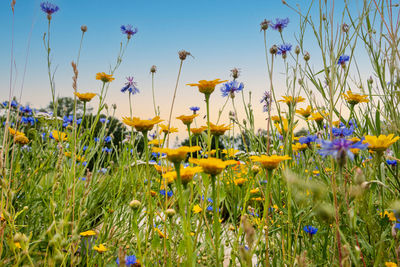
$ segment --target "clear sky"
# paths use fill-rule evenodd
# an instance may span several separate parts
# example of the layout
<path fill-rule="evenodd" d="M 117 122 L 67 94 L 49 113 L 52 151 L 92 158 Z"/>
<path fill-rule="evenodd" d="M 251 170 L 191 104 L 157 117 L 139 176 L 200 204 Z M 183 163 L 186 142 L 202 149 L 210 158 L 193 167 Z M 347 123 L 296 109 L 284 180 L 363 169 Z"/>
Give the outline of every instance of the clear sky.
<path fill-rule="evenodd" d="M 230 79 L 230 69 L 236 67 L 241 69 L 240 81 L 245 83 L 245 96 L 252 90 L 252 102 L 255 113 L 257 127 L 264 127 L 266 118 L 259 101 L 267 87 L 267 81 L 263 36 L 259 29 L 259 24 L 263 19 L 290 18 L 290 22 L 283 34 L 286 42 L 296 45 L 295 35 L 298 30 L 298 16 L 278 0 L 203 0 L 199 1 L 187 0 L 155 0 L 151 1 L 117 0 L 56 0 L 51 2 L 59 6 L 60 10 L 53 15 L 51 35 L 52 58 L 53 68 L 57 68 L 55 75 L 56 91 L 59 96 L 72 96 L 72 71 L 70 65 L 71 61 L 76 60 L 81 34 L 80 25 L 87 25 L 88 29 L 84 39 L 79 70 L 79 92 L 99 92 L 100 82 L 95 80 L 95 73 L 108 71 L 110 64 L 114 64 L 121 42 L 125 42 L 126 38 L 121 32 L 119 27 L 123 24 L 130 24 L 138 28 L 139 32 L 132 38 L 122 63 L 115 75 L 116 80 L 112 82 L 106 102 L 110 105 L 117 104 L 116 118 L 129 115 L 128 96 L 120 92 L 127 76 L 134 76 L 141 92 L 133 97 L 133 114 L 143 118 L 148 118 L 154 115 L 152 100 L 150 67 L 155 64 L 158 69 L 156 76 L 156 103 L 160 106 L 162 118 L 167 120 L 179 65 L 178 51 L 184 49 L 191 52 L 195 58 L 188 58 L 184 63 L 173 115 L 190 114 L 189 107 L 197 105 L 201 107 L 200 114 L 205 115 L 205 106 L 202 95 L 196 89 L 185 85 L 203 79 Z M 27 69 L 21 103 L 44 108 L 52 98 L 47 74 L 46 53 L 43 44 L 43 33 L 47 31 L 47 19 L 39 7 L 41 0 L 18 0 L 15 7 L 14 44 L 16 75 L 14 95 L 19 95 L 30 33 L 31 37 Z M 0 93 L 2 100 L 8 98 L 10 67 L 12 16 L 9 0 L 2 0 L 0 4 L 0 21 L 2 36 L 0 43 Z M 285 88 L 282 61 L 279 57 L 277 65 L 274 83 L 278 97 L 285 92 Z M 223 105 L 224 101 L 218 88 L 211 98 L 211 121 L 215 121 L 219 108 Z M 268 29 L 268 46 L 282 43 L 278 32 Z M 288 1 L 294 7 L 297 3 L 304 10 L 309 0 Z M 227 122 L 228 112 L 232 110 L 230 102 L 223 115 L 223 122 Z M 237 98 L 239 118 L 243 118 L 241 99 Z M 174 120 L 171 125 L 184 129 L 180 121 Z M 315 60 L 312 41 L 309 45 L 309 51 Z M 91 104 L 96 109 L 96 101 Z"/>

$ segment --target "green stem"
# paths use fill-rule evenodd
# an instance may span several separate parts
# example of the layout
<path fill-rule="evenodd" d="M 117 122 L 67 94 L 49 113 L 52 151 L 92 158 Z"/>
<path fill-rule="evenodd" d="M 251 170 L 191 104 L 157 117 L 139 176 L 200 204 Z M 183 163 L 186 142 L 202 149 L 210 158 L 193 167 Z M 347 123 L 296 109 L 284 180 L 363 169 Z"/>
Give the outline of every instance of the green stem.
<path fill-rule="evenodd" d="M 217 194 L 216 185 L 216 176 L 212 175 L 211 176 L 212 184 L 212 188 L 213 208 L 213 221 L 214 241 L 216 253 L 215 255 L 216 257 L 216 265 L 217 267 L 221 266 L 220 263 L 219 255 L 220 241 L 220 230 L 219 213 L 219 209 L 218 211 L 219 205 L 219 200 Z"/>

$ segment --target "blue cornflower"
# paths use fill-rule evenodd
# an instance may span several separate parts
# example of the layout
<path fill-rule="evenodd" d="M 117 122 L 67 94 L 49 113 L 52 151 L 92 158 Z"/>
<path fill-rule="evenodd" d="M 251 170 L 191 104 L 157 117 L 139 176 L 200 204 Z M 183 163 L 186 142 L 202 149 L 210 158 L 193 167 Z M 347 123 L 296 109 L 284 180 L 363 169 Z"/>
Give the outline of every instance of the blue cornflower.
<path fill-rule="evenodd" d="M 137 259 L 135 255 L 129 255 L 131 256 L 126 256 L 125 258 L 125 262 L 126 266 L 136 265 L 135 264 L 137 263 Z M 117 258 L 116 262 L 119 266 L 120 263 L 119 258 Z"/>
<path fill-rule="evenodd" d="M 311 142 L 315 142 L 317 140 L 317 136 L 315 135 L 310 135 L 306 136 L 304 138 L 304 136 L 299 138 L 299 143 L 303 144 L 307 144 L 308 146 Z"/>
<path fill-rule="evenodd" d="M 168 197 L 172 197 L 173 196 L 173 192 L 172 191 L 168 191 L 167 194 Z M 160 190 L 160 194 L 164 196 L 165 196 L 165 194 L 166 190 L 164 189 L 162 190 Z"/>
<path fill-rule="evenodd" d="M 192 112 L 193 111 L 194 114 L 196 114 L 196 112 L 200 110 L 200 107 L 196 106 L 193 106 L 189 108 Z"/>
<path fill-rule="evenodd" d="M 83 150 L 84 153 L 87 149 L 88 147 L 88 146 L 84 146 L 82 150 Z"/>
<path fill-rule="evenodd" d="M 46 133 L 41 133 L 42 140 L 45 140 L 46 138 Z"/>
<path fill-rule="evenodd" d="M 271 27 L 275 30 L 279 30 L 277 31 L 282 32 L 282 31 L 286 26 L 287 28 L 287 26 L 289 22 L 289 18 L 282 19 L 276 18 L 275 21 L 275 23 L 270 23 Z"/>
<path fill-rule="evenodd" d="M 68 125 L 72 124 L 73 120 L 73 116 L 71 115 L 67 116 L 64 116 L 63 119 L 63 127 L 67 127 Z"/>
<path fill-rule="evenodd" d="M 332 132 L 335 137 L 343 137 L 352 135 L 354 131 L 354 127 L 352 126 L 349 128 L 344 127 L 336 128 L 337 127 L 332 128 Z"/>
<path fill-rule="evenodd" d="M 110 121 L 105 118 L 101 118 L 98 120 L 102 123 L 106 123 L 106 124 Z"/>
<path fill-rule="evenodd" d="M 82 181 L 86 181 L 86 177 L 79 177 L 78 179 Z"/>
<path fill-rule="evenodd" d="M 234 93 L 237 92 L 242 91 L 244 87 L 244 85 L 242 82 L 240 83 L 235 80 L 224 83 L 221 88 L 221 90 L 220 88 L 223 97 L 230 96 L 233 98 L 234 97 Z"/>
<path fill-rule="evenodd" d="M 207 207 L 207 211 L 213 211 L 213 207 L 211 205 Z"/>
<path fill-rule="evenodd" d="M 260 99 L 260 103 L 264 104 L 263 105 L 263 110 L 264 112 L 268 112 L 272 101 L 271 99 L 271 95 L 269 91 L 265 91 L 265 92 L 261 100 Z"/>
<path fill-rule="evenodd" d="M 108 170 L 106 169 L 108 168 L 102 168 L 98 171 L 104 174 L 106 174 Z"/>
<path fill-rule="evenodd" d="M 133 81 L 134 78 L 130 76 L 125 78 L 127 79 L 127 82 L 125 84 L 125 85 L 121 90 L 123 93 L 127 91 L 133 95 L 137 93 L 139 93 L 139 89 L 136 86 L 136 82 Z"/>
<path fill-rule="evenodd" d="M 40 5 L 41 8 L 43 12 L 47 13 L 50 16 L 54 13 L 58 11 L 59 9 L 60 8 L 56 5 L 48 2 L 42 2 Z"/>
<path fill-rule="evenodd" d="M 282 56 L 286 55 L 287 52 L 291 51 L 292 45 L 290 44 L 282 44 L 278 46 L 278 50 L 277 54 L 280 55 L 284 55 Z"/>
<path fill-rule="evenodd" d="M 137 28 L 133 28 L 133 26 L 128 24 L 129 25 L 122 25 L 120 28 L 123 34 L 126 34 L 128 39 L 129 39 L 138 32 L 138 29 Z"/>
<path fill-rule="evenodd" d="M 106 142 L 104 143 L 109 143 L 113 140 L 112 139 L 110 136 L 106 136 L 108 137 L 105 137 L 104 141 Z"/>
<path fill-rule="evenodd" d="M 32 113 L 32 109 L 28 106 L 25 107 L 21 106 L 20 109 L 21 112 L 27 114 L 27 115 L 31 115 Z"/>
<path fill-rule="evenodd" d="M 362 141 L 361 141 L 354 143 L 352 141 L 344 139 L 336 139 L 332 141 L 329 141 L 321 140 L 321 148 L 319 152 L 322 156 L 332 155 L 334 157 L 340 162 L 338 163 L 344 164 L 346 155 L 352 160 L 354 159 L 354 155 L 351 151 L 350 149 L 354 148 L 361 149 L 366 149 L 368 145 L 369 144 L 362 144 Z"/>
<path fill-rule="evenodd" d="M 388 159 L 387 161 L 386 159 L 386 163 L 391 166 L 397 166 L 397 161 L 396 160 L 392 160 Z"/>
<path fill-rule="evenodd" d="M 303 229 L 305 232 L 312 236 L 313 235 L 317 233 L 318 230 L 319 229 L 312 226 L 308 225 L 307 227 L 306 225 Z"/>
<path fill-rule="evenodd" d="M 207 200 L 209 203 L 213 203 L 213 199 L 211 198 L 207 198 Z"/>
<path fill-rule="evenodd" d="M 94 140 L 94 142 L 98 142 L 100 139 L 101 138 L 95 137 Z"/>
<path fill-rule="evenodd" d="M 395 226 L 395 228 L 400 230 L 400 223 L 396 223 Z"/>
<path fill-rule="evenodd" d="M 345 66 L 346 62 L 348 62 L 350 58 L 348 55 L 341 55 L 338 60 L 338 63 L 336 64 L 340 65 Z"/>
<path fill-rule="evenodd" d="M 350 119 L 348 123 L 349 125 L 350 126 L 354 126 L 352 127 L 357 128 L 358 127 L 356 121 L 357 120 L 351 119 Z"/>
<path fill-rule="evenodd" d="M 112 152 L 112 148 L 104 147 L 102 149 L 103 152 L 110 153 Z"/>

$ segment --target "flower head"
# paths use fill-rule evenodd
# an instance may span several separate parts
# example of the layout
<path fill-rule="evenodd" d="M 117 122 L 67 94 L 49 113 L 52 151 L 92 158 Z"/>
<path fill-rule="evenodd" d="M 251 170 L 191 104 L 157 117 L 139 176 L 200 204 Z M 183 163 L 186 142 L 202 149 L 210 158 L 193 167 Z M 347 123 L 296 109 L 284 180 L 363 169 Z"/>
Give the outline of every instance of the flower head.
<path fill-rule="evenodd" d="M 189 116 L 183 115 L 182 115 L 178 117 L 175 117 L 180 120 L 181 120 L 183 124 L 188 125 L 189 125 L 193 122 L 194 118 L 195 118 L 199 115 L 198 114 L 194 114 L 192 115 L 187 115 Z"/>
<path fill-rule="evenodd" d="M 131 256 L 126 256 L 125 259 L 125 265 L 128 266 L 132 266 L 137 264 L 138 263 L 137 259 L 135 255 L 129 255 Z M 119 258 L 117 258 L 116 262 L 119 266 L 120 262 Z"/>
<path fill-rule="evenodd" d="M 193 114 L 197 114 L 195 113 L 200 110 L 200 108 L 196 106 L 193 106 L 189 108 L 193 113 Z"/>
<path fill-rule="evenodd" d="M 209 81 L 205 80 L 201 80 L 197 83 L 191 83 L 186 85 L 193 86 L 197 86 L 200 92 L 206 95 L 210 95 L 215 90 L 215 86 L 222 83 L 226 82 L 228 80 L 224 80 L 216 79 L 215 80 L 211 80 Z"/>
<path fill-rule="evenodd" d="M 42 2 L 40 5 L 41 8 L 43 12 L 45 12 L 48 16 L 52 16 L 51 15 L 59 10 L 59 7 L 56 5 L 49 2 Z"/>
<path fill-rule="evenodd" d="M 282 19 L 276 18 L 275 21 L 275 23 L 272 23 L 270 24 L 271 26 L 274 30 L 279 30 L 277 31 L 282 32 L 283 29 L 286 28 L 289 22 L 289 18 Z"/>
<path fill-rule="evenodd" d="M 295 97 L 295 98 L 291 96 L 282 96 L 283 99 L 278 101 L 279 102 L 283 102 L 290 106 L 290 105 L 294 104 L 294 105 L 301 102 L 303 102 L 306 100 L 301 96 Z"/>
<path fill-rule="evenodd" d="M 271 95 L 269 91 L 265 91 L 263 96 L 261 100 L 260 99 L 260 103 L 264 104 L 263 105 L 263 110 L 264 112 L 268 112 L 270 107 L 271 101 L 272 103 Z"/>
<path fill-rule="evenodd" d="M 159 116 L 157 116 L 152 119 L 148 120 L 141 120 L 140 118 L 136 117 L 128 118 L 130 117 L 125 117 L 121 120 L 127 125 L 133 127 L 135 127 L 136 130 L 142 132 L 146 132 L 152 130 L 155 124 L 157 124 L 162 121 Z"/>
<path fill-rule="evenodd" d="M 343 66 L 341 67 L 345 67 L 346 66 L 346 62 L 348 62 L 350 58 L 348 55 L 341 55 L 338 60 L 337 64 Z"/>
<path fill-rule="evenodd" d="M 352 161 L 354 159 L 354 155 L 351 149 L 359 149 L 363 150 L 363 149 L 367 148 L 367 145 L 360 142 L 355 143 L 352 141 L 344 139 L 336 139 L 332 141 L 328 141 L 322 140 L 321 143 L 321 147 L 320 152 L 319 150 L 320 155 L 325 156 L 330 155 L 334 157 L 338 160 L 339 163 L 343 165 L 345 161 L 347 155 Z"/>
<path fill-rule="evenodd" d="M 99 253 L 102 253 L 108 251 L 108 249 L 102 244 L 98 245 L 97 247 L 97 245 L 92 248 Z"/>
<path fill-rule="evenodd" d="M 302 116 L 306 119 L 311 115 L 312 111 L 311 107 L 309 104 L 306 109 L 300 108 L 296 110 L 296 113 L 301 115 Z"/>
<path fill-rule="evenodd" d="M 291 51 L 292 45 L 290 44 L 282 44 L 278 46 L 278 49 L 277 54 L 280 55 L 285 58 L 287 53 Z"/>
<path fill-rule="evenodd" d="M 307 135 L 309 136 L 304 136 L 299 138 L 299 143 L 301 144 L 305 144 L 309 145 L 311 142 L 315 142 L 317 140 L 317 136 L 315 135 Z"/>
<path fill-rule="evenodd" d="M 282 122 L 280 124 L 279 121 L 274 124 L 274 125 L 277 129 L 280 134 L 283 135 L 284 135 L 284 133 L 288 132 L 289 127 L 289 123 L 287 119 L 286 118 L 282 118 Z M 295 125 L 292 125 L 293 129 L 296 128 L 297 124 L 293 124 Z M 277 117 L 279 118 L 278 115 Z M 274 119 L 276 119 L 275 117 Z M 282 124 L 282 128 L 281 126 Z"/>
<path fill-rule="evenodd" d="M 234 97 L 236 92 L 242 91 L 244 87 L 244 85 L 241 81 L 239 84 L 239 82 L 235 80 L 224 83 L 221 88 L 221 90 L 220 88 L 223 97 L 229 96 L 233 98 Z"/>
<path fill-rule="evenodd" d="M 94 96 L 95 98 L 96 94 L 94 93 L 81 93 L 75 92 L 74 94 L 77 96 L 80 101 L 87 102 L 91 101 Z"/>
<path fill-rule="evenodd" d="M 390 146 L 396 142 L 399 138 L 398 136 L 394 137 L 394 134 L 390 134 L 388 135 L 379 135 L 378 137 L 369 135 L 365 136 L 365 140 L 363 142 L 364 144 L 368 143 L 368 149 L 374 151 L 380 152 L 384 151 Z"/>
<path fill-rule="evenodd" d="M 113 76 L 111 74 L 107 74 L 103 72 L 99 73 L 97 73 L 96 76 L 96 80 L 100 80 L 104 83 L 106 83 L 110 82 L 114 80 Z"/>
<path fill-rule="evenodd" d="M 264 30 L 265 31 L 266 31 L 271 23 L 269 20 L 264 19 L 260 24 L 260 31 Z"/>
<path fill-rule="evenodd" d="M 67 139 L 67 134 L 63 132 L 58 132 L 60 131 L 53 130 L 50 135 L 50 139 L 51 138 L 59 142 L 62 141 L 66 141 Z"/>
<path fill-rule="evenodd" d="M 89 231 L 82 232 L 81 231 L 80 236 L 85 236 L 83 237 L 89 236 L 93 236 L 97 234 L 96 232 L 92 230 L 87 230 Z"/>
<path fill-rule="evenodd" d="M 127 82 L 126 82 L 124 87 L 121 90 L 123 93 L 127 91 L 131 94 L 133 95 L 137 93 L 139 93 L 139 89 L 136 86 L 136 82 L 133 81 L 134 78 L 129 76 L 130 77 L 126 77 Z"/>
<path fill-rule="evenodd" d="M 313 120 L 317 123 L 320 124 L 328 114 L 326 112 L 322 111 L 320 112 L 318 112 L 312 113 L 310 118 L 308 118 L 309 122 L 311 120 Z"/>
<path fill-rule="evenodd" d="M 277 168 L 280 162 L 291 159 L 292 158 L 286 155 L 282 156 L 276 155 L 266 156 L 268 155 L 262 155 L 260 156 L 252 156 L 250 157 L 252 161 L 257 162 L 259 162 L 264 168 L 268 170 L 272 170 Z"/>
<path fill-rule="evenodd" d="M 164 153 L 167 155 L 167 159 L 172 162 L 174 163 L 178 163 L 186 159 L 187 154 L 191 152 L 195 152 L 201 150 L 201 147 L 197 146 L 190 147 L 186 146 L 185 146 L 180 147 L 175 149 L 165 148 L 152 147 L 152 151 L 158 153 Z"/>
<path fill-rule="evenodd" d="M 138 29 L 135 27 L 134 29 L 133 26 L 128 24 L 129 25 L 122 25 L 120 28 L 123 34 L 126 34 L 128 39 L 129 39 L 138 32 Z"/>
<path fill-rule="evenodd" d="M 398 265 L 396 263 L 392 262 L 385 262 L 385 267 L 397 267 Z"/>
<path fill-rule="evenodd" d="M 212 135 L 219 136 L 224 134 L 225 132 L 226 131 L 230 129 L 230 127 L 229 125 L 225 126 L 224 124 L 218 125 L 216 125 L 212 123 L 210 123 L 210 130 Z"/>
<path fill-rule="evenodd" d="M 202 168 L 197 166 L 198 167 L 187 167 L 185 168 L 181 167 L 180 170 L 180 176 L 182 184 L 186 184 L 192 180 L 194 175 L 197 173 L 202 172 Z M 171 172 L 168 172 L 163 175 L 163 177 L 167 179 L 168 183 L 169 182 L 176 180 L 177 176 L 176 170 Z"/>
<path fill-rule="evenodd" d="M 159 125 L 161 129 L 160 128 L 160 133 L 169 134 L 178 132 L 178 129 L 174 127 L 163 124 L 161 124 Z"/>
<path fill-rule="evenodd" d="M 317 233 L 318 230 L 319 229 L 312 226 L 308 225 L 309 226 L 305 226 L 303 229 L 304 231 L 310 235 L 313 235 Z"/>
<path fill-rule="evenodd" d="M 343 94 L 344 99 L 351 105 L 353 106 L 359 103 L 365 102 L 366 103 L 370 101 L 366 98 L 368 97 L 367 95 L 355 94 L 349 90 L 348 89 L 347 94 Z"/>
<path fill-rule="evenodd" d="M 26 145 L 28 142 L 29 144 L 29 139 L 24 135 L 16 135 L 14 138 L 14 139 L 17 144 Z"/>
<path fill-rule="evenodd" d="M 199 135 L 208 128 L 205 126 L 201 126 L 203 127 L 196 128 L 192 128 L 190 129 L 193 134 L 195 135 Z"/>
<path fill-rule="evenodd" d="M 215 176 L 219 174 L 229 165 L 237 164 L 237 161 L 232 160 L 224 161 L 220 160 L 222 159 L 213 158 L 209 157 L 211 158 L 203 159 L 197 159 L 191 158 L 190 157 L 189 162 L 196 164 L 202 167 L 204 173 Z"/>
<path fill-rule="evenodd" d="M 192 210 L 193 212 L 197 214 L 198 213 L 202 212 L 203 209 L 198 205 L 195 205 Z"/>

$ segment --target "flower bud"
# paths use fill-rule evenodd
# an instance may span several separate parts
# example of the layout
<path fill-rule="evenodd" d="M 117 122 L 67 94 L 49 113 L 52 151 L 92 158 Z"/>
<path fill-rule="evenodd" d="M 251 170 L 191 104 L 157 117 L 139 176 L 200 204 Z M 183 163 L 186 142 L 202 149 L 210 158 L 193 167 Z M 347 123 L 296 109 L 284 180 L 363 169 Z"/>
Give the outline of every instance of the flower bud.
<path fill-rule="evenodd" d="M 345 23 L 343 23 L 341 27 L 342 31 L 346 33 L 349 31 L 349 26 Z"/>
<path fill-rule="evenodd" d="M 188 55 L 191 55 L 191 53 L 185 50 L 180 50 L 178 53 L 180 60 L 183 60 L 181 61 L 185 60 Z"/>
<path fill-rule="evenodd" d="M 166 211 L 166 215 L 169 217 L 173 217 L 176 213 L 176 211 L 175 210 L 170 208 L 171 209 L 167 209 Z"/>
<path fill-rule="evenodd" d="M 273 45 L 270 49 L 270 53 L 273 55 L 275 55 L 278 51 L 278 47 L 275 45 Z"/>
<path fill-rule="evenodd" d="M 303 57 L 305 61 L 308 61 L 310 59 L 310 55 L 307 51 L 304 55 L 304 57 Z"/>
<path fill-rule="evenodd" d="M 294 51 L 296 55 L 299 55 L 300 53 L 300 47 L 297 45 Z"/>
<path fill-rule="evenodd" d="M 87 30 L 87 26 L 86 25 L 82 25 L 81 28 L 81 30 L 84 34 Z"/>
<path fill-rule="evenodd" d="M 129 204 L 129 206 L 133 209 L 137 209 L 141 206 L 141 202 L 137 200 L 132 200 Z"/>
<path fill-rule="evenodd" d="M 157 67 L 154 65 L 152 65 L 150 69 L 151 74 L 152 73 L 155 73 L 157 71 Z"/>
<path fill-rule="evenodd" d="M 373 79 L 372 76 L 370 76 L 367 81 L 369 83 L 367 84 L 372 84 L 373 83 Z"/>
<path fill-rule="evenodd" d="M 270 23 L 271 22 L 265 19 L 260 23 L 261 30 L 260 28 L 260 31 L 264 30 L 265 32 L 268 28 Z"/>
<path fill-rule="evenodd" d="M 238 68 L 234 68 L 231 70 L 231 74 L 234 79 L 237 79 L 239 76 L 240 72 Z"/>

